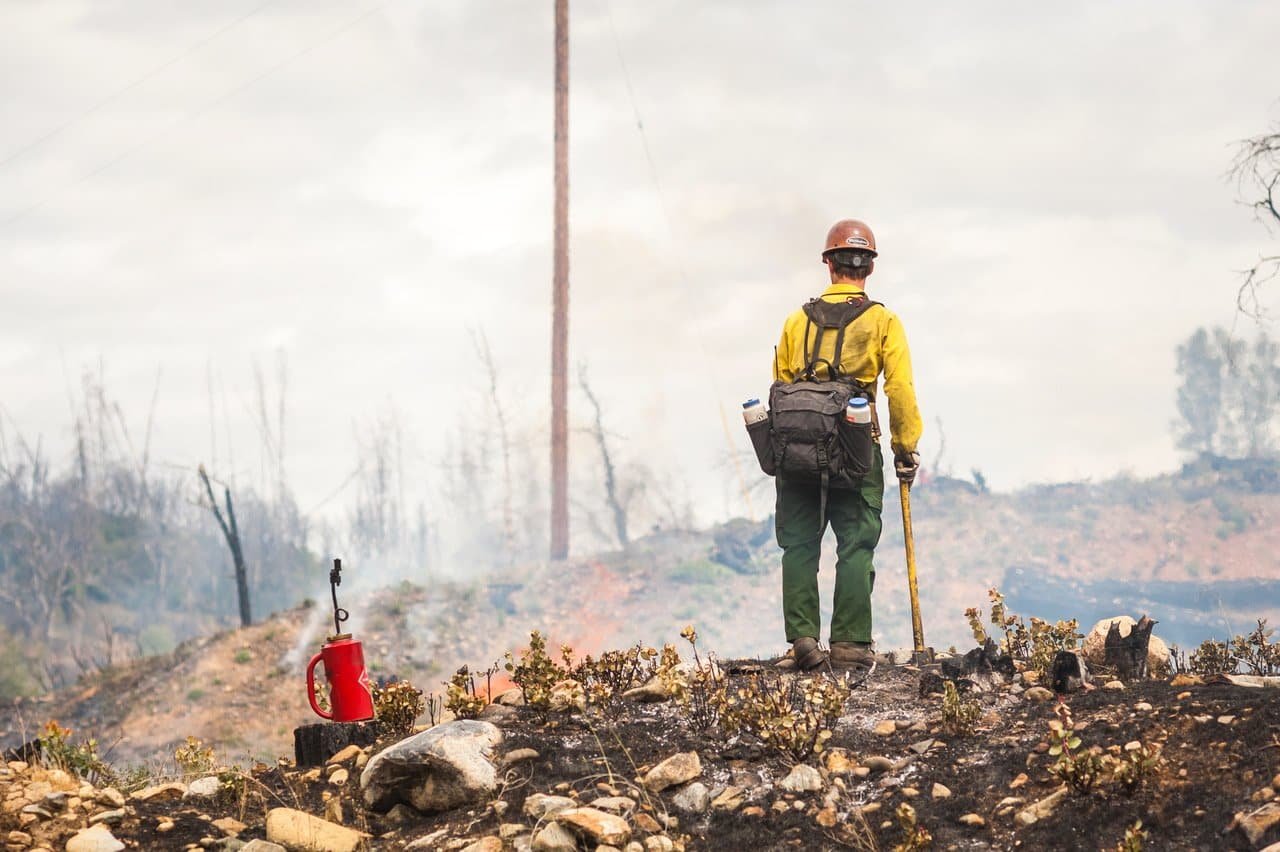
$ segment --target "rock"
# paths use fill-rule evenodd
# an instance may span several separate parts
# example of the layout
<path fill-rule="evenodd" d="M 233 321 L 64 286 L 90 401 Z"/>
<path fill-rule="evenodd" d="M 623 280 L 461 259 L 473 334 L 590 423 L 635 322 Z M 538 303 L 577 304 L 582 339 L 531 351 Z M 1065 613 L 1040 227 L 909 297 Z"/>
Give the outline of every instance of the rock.
<path fill-rule="evenodd" d="M 342 786 L 346 784 L 349 779 L 349 771 L 344 768 L 340 768 L 329 775 L 328 784 L 335 786 Z"/>
<path fill-rule="evenodd" d="M 878 736 L 889 736 L 896 732 L 897 728 L 893 720 L 882 720 L 875 725 L 872 732 Z"/>
<path fill-rule="evenodd" d="M 669 689 L 660 678 L 655 677 L 643 685 L 624 691 L 621 696 L 628 700 L 640 703 L 655 703 L 669 700 L 671 696 Z"/>
<path fill-rule="evenodd" d="M 578 846 L 576 837 L 570 832 L 554 821 L 545 826 L 534 836 L 531 847 L 534 852 L 576 852 Z"/>
<path fill-rule="evenodd" d="M 967 813 L 958 818 L 959 823 L 968 827 L 979 828 L 985 826 L 985 820 L 980 816 L 974 813 Z"/>
<path fill-rule="evenodd" d="M 622 845 L 629 841 L 631 829 L 627 821 L 616 815 L 588 807 L 579 807 L 562 810 L 554 815 L 555 821 L 570 828 L 577 833 L 599 844 Z"/>
<path fill-rule="evenodd" d="M 711 807 L 717 810 L 724 810 L 731 811 L 735 810 L 743 804 L 744 800 L 743 790 L 735 786 L 728 786 L 718 795 L 711 801 Z"/>
<path fill-rule="evenodd" d="M 1179 673 L 1170 681 L 1170 686 L 1176 688 L 1182 687 L 1203 685 L 1204 681 L 1200 676 L 1186 673 Z"/>
<path fill-rule="evenodd" d="M 501 767 L 506 768 L 521 762 L 538 759 L 540 756 L 539 752 L 531 748 L 520 748 L 507 753 L 501 758 Z"/>
<path fill-rule="evenodd" d="M 1143 702 L 1137 702 L 1134 706 L 1134 710 L 1142 712 L 1147 712 L 1152 711 L 1153 707 L 1149 702 L 1141 701 Z"/>
<path fill-rule="evenodd" d="M 835 775 L 847 774 L 853 771 L 855 763 L 849 759 L 848 754 L 844 749 L 832 749 L 825 753 L 824 760 L 825 767 L 830 774 Z"/>
<path fill-rule="evenodd" d="M 69 839 L 66 844 L 66 852 L 118 852 L 127 848 L 104 826 L 98 825 L 80 831 Z"/>
<path fill-rule="evenodd" d="M 662 830 L 662 826 L 658 824 L 657 820 L 647 813 L 639 812 L 633 816 L 633 821 L 636 827 L 648 833 L 655 833 Z"/>
<path fill-rule="evenodd" d="M 526 702 L 521 688 L 516 686 L 496 694 L 492 699 L 494 703 L 512 707 L 524 706 Z"/>
<path fill-rule="evenodd" d="M 824 785 L 821 775 L 815 767 L 805 764 L 796 764 L 787 776 L 779 785 L 782 789 L 792 792 L 808 792 L 821 790 Z"/>
<path fill-rule="evenodd" d="M 38 805 L 30 804 L 21 808 L 21 813 L 25 815 L 29 815 L 42 820 L 49 820 L 53 819 L 53 814 L 48 810 Z"/>
<path fill-rule="evenodd" d="M 14 830 L 9 832 L 6 836 L 6 842 L 11 845 L 24 847 L 29 846 L 33 843 L 33 839 L 31 835 L 21 831 Z"/>
<path fill-rule="evenodd" d="M 240 852 L 286 852 L 285 848 L 275 843 L 260 839 L 255 839 L 248 842 L 247 844 L 240 848 Z"/>
<path fill-rule="evenodd" d="M 1049 701 L 1055 697 L 1053 692 L 1045 687 L 1038 686 L 1034 686 L 1027 689 L 1024 694 L 1025 698 L 1034 703 L 1041 703 Z"/>
<path fill-rule="evenodd" d="M 139 801 L 168 801 L 182 798 L 187 788 L 181 783 L 175 782 L 150 786 L 132 794 L 129 798 Z"/>
<path fill-rule="evenodd" d="M 287 808 L 280 807 L 269 810 L 266 820 L 267 839 L 296 852 L 354 852 L 361 847 L 367 835 L 349 828 L 337 825 L 303 812 Z"/>
<path fill-rule="evenodd" d="M 226 835 L 234 837 L 244 831 L 247 827 L 244 823 L 232 817 L 226 817 L 215 820 L 213 820 L 211 824 L 216 827 Z"/>
<path fill-rule="evenodd" d="M 1126 690 L 1125 684 L 1119 680 L 1110 680 L 1105 683 L 1103 687 L 1105 690 L 1118 691 Z"/>
<path fill-rule="evenodd" d="M 565 679 L 554 684 L 551 688 L 549 696 L 550 708 L 554 712 L 585 711 L 586 705 L 585 693 L 582 686 L 577 680 Z"/>
<path fill-rule="evenodd" d="M 686 812 L 697 814 L 703 813 L 710 807 L 710 794 L 706 786 L 700 782 L 694 781 L 683 788 L 673 797 L 673 804 L 679 809 Z"/>
<path fill-rule="evenodd" d="M 208 776 L 196 780 L 191 783 L 182 797 L 184 800 L 195 799 L 206 799 L 216 797 L 223 790 L 221 782 L 217 776 Z"/>
<path fill-rule="evenodd" d="M 461 850 L 461 852 L 503 852 L 504 845 L 502 840 L 498 837 L 494 836 L 488 836 L 468 845 Z"/>
<path fill-rule="evenodd" d="M 1260 846 L 1265 837 L 1272 827 L 1280 823 L 1280 802 L 1270 802 L 1248 814 L 1236 814 L 1232 826 L 1243 833 L 1250 843 L 1255 847 Z"/>
<path fill-rule="evenodd" d="M 460 720 L 441 724 L 394 744 L 371 758 L 361 775 L 360 782 L 366 804 L 375 811 L 384 812 L 397 803 L 406 802 L 422 812 L 442 811 L 484 799 L 493 793 L 497 786 L 497 769 L 491 759 L 492 751 L 502 740 L 502 732 L 490 723 L 473 720 Z"/>
<path fill-rule="evenodd" d="M 635 809 L 636 803 L 634 799 L 624 796 L 606 796 L 595 799 L 591 804 L 591 807 L 615 813 L 629 812 Z"/>
<path fill-rule="evenodd" d="M 435 852 L 442 847 L 444 839 L 448 836 L 449 828 L 445 827 L 418 838 L 409 843 L 405 848 L 407 850 L 414 850 L 414 852 Z"/>
<path fill-rule="evenodd" d="M 553 815 L 559 811 L 579 805 L 573 798 L 536 793 L 526 797 L 523 806 L 523 813 L 538 820 Z"/>
<path fill-rule="evenodd" d="M 364 751 L 358 744 L 349 744 L 334 754 L 326 761 L 326 765 L 341 764 L 356 759 Z"/>
<path fill-rule="evenodd" d="M 765 812 L 764 809 L 759 806 L 751 806 L 743 809 L 741 813 L 743 816 L 752 817 L 759 817 L 763 816 Z"/>
<path fill-rule="evenodd" d="M 674 845 L 673 841 L 665 835 L 653 835 L 645 838 L 644 847 L 645 852 L 672 852 Z"/>
<path fill-rule="evenodd" d="M 1272 787 L 1278 792 L 1280 792 L 1280 774 L 1278 774 L 1272 779 L 1271 783 Z"/>
<path fill-rule="evenodd" d="M 481 710 L 477 717 L 478 719 L 496 724 L 504 724 L 512 721 L 518 718 L 517 711 L 513 708 L 504 705 L 494 704 L 489 704 Z"/>
<path fill-rule="evenodd" d="M 1019 773 L 1009 784 L 1009 789 L 1017 789 L 1026 784 L 1029 780 L 1029 776 L 1025 773 Z"/>
<path fill-rule="evenodd" d="M 862 759 L 862 766 L 873 772 L 882 772 L 890 770 L 893 766 L 893 762 L 886 757 L 882 756 L 870 756 Z"/>
<path fill-rule="evenodd" d="M 937 741 L 931 738 L 912 743 L 909 747 L 910 750 L 919 755 L 924 755 L 934 746 Z"/>
<path fill-rule="evenodd" d="M 122 808 L 126 805 L 126 800 L 122 793 L 113 787 L 107 787 L 97 792 L 95 799 L 98 803 L 110 806 L 116 808 Z"/>
<path fill-rule="evenodd" d="M 123 809 L 114 809 L 100 812 L 90 817 L 88 823 L 91 826 L 101 823 L 108 825 L 112 825 L 117 824 L 125 818 L 126 814 Z"/>
<path fill-rule="evenodd" d="M 1024 686 L 1030 686 L 1038 683 L 1040 676 L 1038 671 L 1029 669 L 1028 670 L 1021 672 L 1021 680 Z"/>
<path fill-rule="evenodd" d="M 669 787 L 690 781 L 699 776 L 702 770 L 699 756 L 696 751 L 674 754 L 654 767 L 643 777 L 643 785 L 650 793 L 657 793 Z"/>
<path fill-rule="evenodd" d="M 1119 630 L 1121 637 L 1127 637 L 1137 622 L 1126 615 L 1099 620 L 1084 638 L 1082 645 L 1082 652 L 1089 665 L 1105 665 L 1105 646 L 1106 638 L 1112 622 L 1119 622 Z M 1147 662 L 1149 676 L 1162 677 L 1168 670 L 1170 662 L 1170 652 L 1167 644 L 1153 633 L 1149 640 Z"/>
<path fill-rule="evenodd" d="M 1230 725 L 1234 722 L 1236 717 L 1233 715 L 1222 715 L 1217 718 L 1217 723 L 1224 725 Z"/>
<path fill-rule="evenodd" d="M 1069 792 L 1069 788 L 1064 785 L 1056 791 L 1018 812 L 1015 818 L 1018 824 L 1022 826 L 1028 826 L 1051 815 L 1060 803 L 1065 799 Z"/>
<path fill-rule="evenodd" d="M 931 796 L 936 799 L 949 798 L 952 794 L 950 789 L 943 784 L 935 782 L 931 789 Z"/>

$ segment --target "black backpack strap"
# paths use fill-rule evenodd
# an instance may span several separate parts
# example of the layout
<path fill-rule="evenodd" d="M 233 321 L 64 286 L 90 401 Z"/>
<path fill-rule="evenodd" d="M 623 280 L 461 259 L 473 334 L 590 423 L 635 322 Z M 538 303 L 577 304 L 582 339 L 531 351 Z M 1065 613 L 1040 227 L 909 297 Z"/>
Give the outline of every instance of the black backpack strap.
<path fill-rule="evenodd" d="M 842 361 L 844 335 L 847 327 L 871 307 L 880 304 L 864 296 L 860 299 L 850 298 L 844 302 L 826 302 L 819 297 L 812 299 L 802 307 L 807 317 L 804 338 L 804 352 L 805 366 L 803 374 L 809 381 L 816 381 L 816 367 L 821 363 L 828 367 L 828 380 L 835 381 L 842 378 L 839 366 Z M 819 358 L 823 333 L 829 328 L 837 331 L 832 361 Z M 811 361 L 808 345 L 809 328 L 816 325 L 818 330 L 815 336 L 813 355 Z"/>

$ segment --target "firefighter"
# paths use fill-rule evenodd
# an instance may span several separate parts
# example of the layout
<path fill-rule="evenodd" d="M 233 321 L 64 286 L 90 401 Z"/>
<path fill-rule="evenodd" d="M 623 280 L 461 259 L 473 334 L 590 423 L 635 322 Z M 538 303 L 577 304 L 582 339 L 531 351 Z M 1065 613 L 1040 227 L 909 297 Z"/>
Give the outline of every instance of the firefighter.
<path fill-rule="evenodd" d="M 829 634 L 831 663 L 842 665 L 868 665 L 877 658 L 872 649 L 872 592 L 875 576 L 873 555 L 881 534 L 884 478 L 878 414 L 873 414 L 873 461 L 870 471 L 850 489 L 834 489 L 823 495 L 808 482 L 795 482 L 779 474 L 776 483 L 776 538 L 782 549 L 783 613 L 787 641 L 792 645 L 778 667 L 812 669 L 828 658 L 817 642 L 820 632 L 818 572 L 822 538 L 828 521 L 837 536 L 837 558 L 832 619 Z M 923 429 L 915 395 L 907 340 L 900 320 L 883 305 L 872 304 L 844 328 L 838 371 L 868 390 L 875 413 L 878 381 L 883 374 L 883 393 L 887 397 L 891 442 L 897 478 L 911 484 L 920 465 L 916 448 Z M 864 285 L 875 268 L 876 244 L 872 230 L 861 221 L 846 218 L 830 228 L 821 257 L 830 274 L 830 286 L 819 296 L 823 301 L 856 303 L 867 298 Z M 802 310 L 797 310 L 786 319 L 774 363 L 774 381 L 791 383 L 801 378 L 807 364 L 833 359 L 837 342 L 828 333 L 812 353 L 817 332 Z"/>

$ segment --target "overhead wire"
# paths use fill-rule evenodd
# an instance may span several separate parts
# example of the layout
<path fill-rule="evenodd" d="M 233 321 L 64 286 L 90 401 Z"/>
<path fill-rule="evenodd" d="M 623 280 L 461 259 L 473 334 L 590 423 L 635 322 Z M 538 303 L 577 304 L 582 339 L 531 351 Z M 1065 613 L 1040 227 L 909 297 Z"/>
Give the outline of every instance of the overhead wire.
<path fill-rule="evenodd" d="M 223 103 L 235 97 L 300 58 L 337 37 L 382 9 L 386 5 L 385 0 L 367 9 L 309 44 L 194 110 L 184 114 L 159 131 L 146 137 L 54 192 L 19 210 L 0 223 L 5 226 L 15 223 L 46 204 L 59 193 L 68 191 L 120 163 L 189 122 L 202 116 Z"/>
<path fill-rule="evenodd" d="M 154 78 L 171 67 L 192 55 L 273 4 L 277 0 L 266 0 L 254 8 L 191 45 L 180 53 L 136 78 L 125 86 L 102 98 L 88 108 L 80 112 L 14 151 L 0 160 L 0 169 L 4 168 L 38 146 L 50 141 L 71 127 L 86 119 L 124 95 Z"/>
<path fill-rule="evenodd" d="M 631 76 L 618 36 L 610 0 L 606 0 L 605 7 L 612 37 L 647 164 L 651 181 L 654 187 L 661 215 L 673 253 L 678 274 L 681 292 L 688 302 L 689 278 L 684 263 L 683 254 L 676 238 L 665 194 L 635 94 Z M 720 419 L 724 434 L 729 457 L 737 475 L 749 518 L 754 519 L 755 515 L 740 456 L 733 448 L 733 440 L 717 376 L 718 370 L 710 369 L 710 380 L 716 396 Z M 700 335 L 694 336 L 705 363 L 710 363 L 712 359 Z"/>

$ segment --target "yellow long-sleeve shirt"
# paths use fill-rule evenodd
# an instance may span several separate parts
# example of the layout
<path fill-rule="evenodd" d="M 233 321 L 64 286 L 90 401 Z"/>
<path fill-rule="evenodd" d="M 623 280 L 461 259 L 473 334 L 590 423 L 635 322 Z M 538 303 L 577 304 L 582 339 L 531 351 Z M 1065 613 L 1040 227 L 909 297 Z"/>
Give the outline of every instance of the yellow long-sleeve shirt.
<path fill-rule="evenodd" d="M 888 397 L 891 443 L 895 454 L 915 451 L 923 430 L 923 426 L 914 390 L 912 369 L 906 336 L 899 318 L 881 304 L 868 309 L 848 326 L 844 335 L 840 367 L 841 373 L 875 389 L 882 372 L 884 377 L 884 393 Z M 804 353 L 807 347 L 813 359 L 813 346 L 819 328 L 810 325 L 806 343 L 807 315 L 799 308 L 785 322 L 774 365 L 774 379 L 790 382 L 803 372 L 805 365 Z M 826 301 L 839 302 L 853 295 L 865 295 L 861 286 L 853 282 L 843 281 L 831 285 L 820 297 Z M 830 361 L 834 356 L 835 332 L 827 332 L 823 337 L 819 356 Z M 825 378 L 820 367 L 818 376 Z"/>

